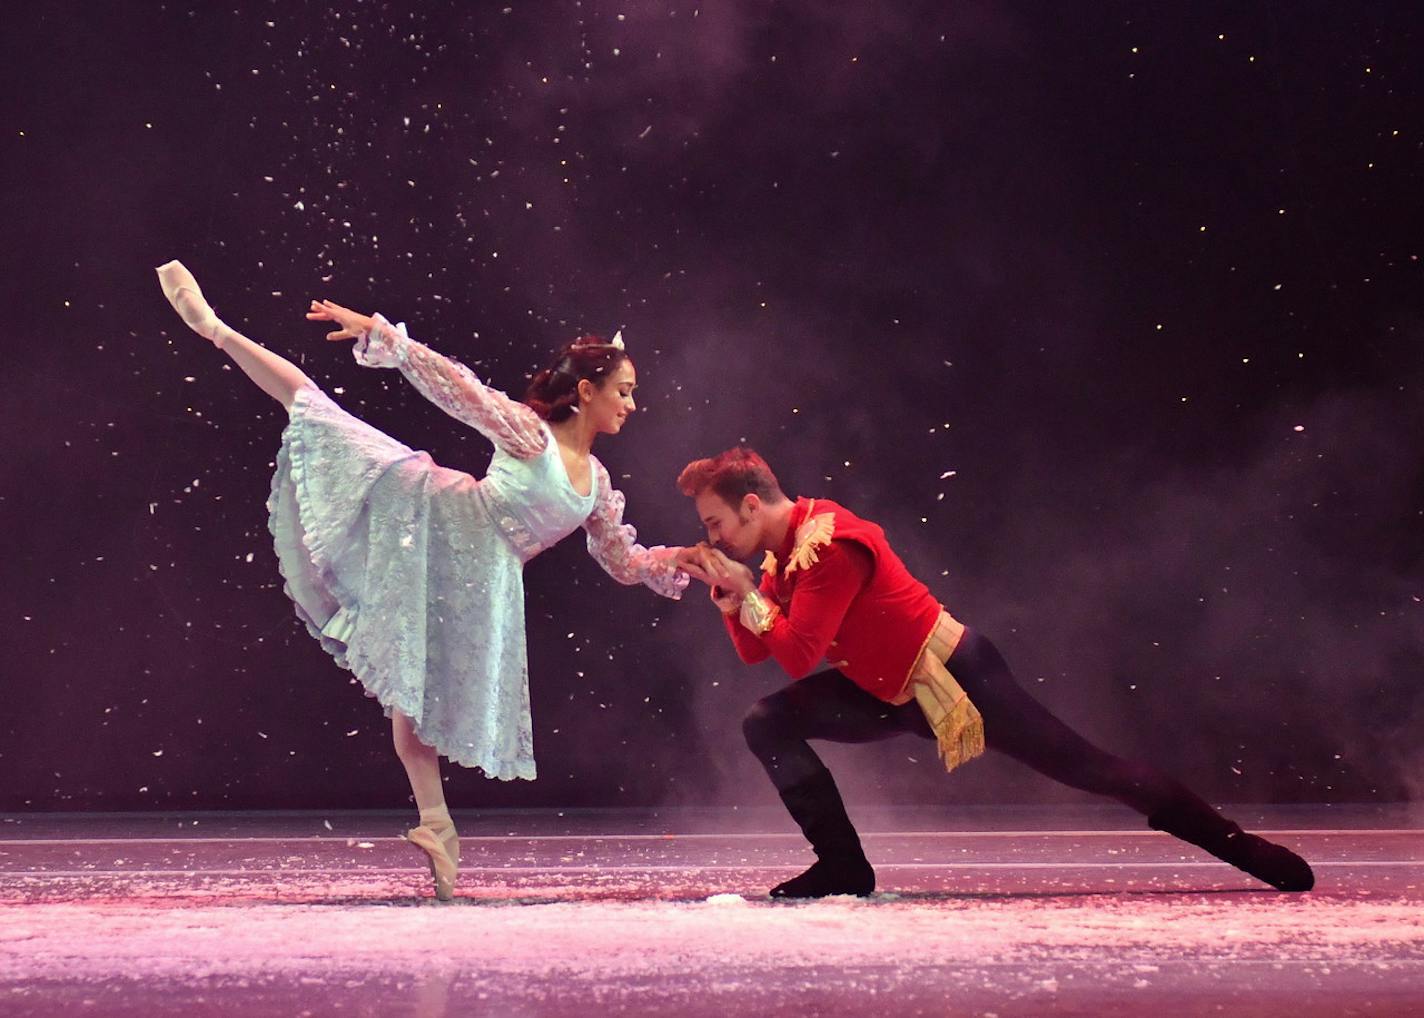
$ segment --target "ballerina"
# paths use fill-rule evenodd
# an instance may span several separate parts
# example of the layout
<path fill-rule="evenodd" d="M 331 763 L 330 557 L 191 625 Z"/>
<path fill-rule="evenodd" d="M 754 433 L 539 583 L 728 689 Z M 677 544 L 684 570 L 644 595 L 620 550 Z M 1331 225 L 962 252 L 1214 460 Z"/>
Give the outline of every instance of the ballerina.
<path fill-rule="evenodd" d="M 391 719 L 395 748 L 409 779 L 421 821 L 406 836 L 427 854 L 437 899 L 453 896 L 460 844 L 444 798 L 439 757 L 503 780 L 535 778 L 525 640 L 522 564 L 582 526 L 590 553 L 613 578 L 676 599 L 686 587 L 696 550 L 637 544 L 634 528 L 623 523 L 624 499 L 590 449 L 598 434 L 617 434 L 635 407 L 636 372 L 622 345 L 585 337 L 568 346 L 532 380 L 523 403 L 487 386 L 471 370 L 409 338 L 404 327 L 325 301 L 312 301 L 307 319 L 336 323 L 328 341 L 354 341 L 354 357 L 363 366 L 397 368 L 428 400 L 491 440 L 496 450 L 484 479 L 443 467 L 342 410 L 294 364 L 228 327 L 212 310 L 191 273 L 177 260 L 156 269 L 164 294 L 186 324 L 229 356 L 264 391 L 289 411 L 267 507 L 280 570 L 298 615 L 338 664 L 350 670 Z"/>

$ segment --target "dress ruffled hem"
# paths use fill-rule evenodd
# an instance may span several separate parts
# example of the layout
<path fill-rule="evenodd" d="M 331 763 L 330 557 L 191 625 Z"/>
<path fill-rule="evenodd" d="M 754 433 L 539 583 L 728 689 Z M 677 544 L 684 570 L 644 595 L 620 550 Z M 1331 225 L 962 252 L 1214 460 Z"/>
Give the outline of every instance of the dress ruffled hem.
<path fill-rule="evenodd" d="M 362 685 L 367 696 L 377 700 L 388 718 L 397 710 L 412 720 L 414 732 L 421 742 L 459 766 L 475 769 L 496 780 L 536 780 L 536 766 L 533 758 L 505 760 L 463 752 L 459 747 L 444 745 L 427 733 L 417 710 L 403 702 L 390 679 L 379 671 L 360 647 L 355 625 L 361 608 L 354 594 L 344 586 L 332 564 L 334 556 L 320 535 L 306 525 L 309 515 L 304 464 L 306 450 L 299 424 L 301 406 L 316 389 L 305 386 L 295 394 L 290 420 L 284 431 L 268 502 L 268 529 L 275 542 L 279 541 L 278 520 L 279 494 L 284 467 L 292 482 L 302 542 L 325 588 L 340 607 L 324 627 L 319 625 L 293 592 L 292 579 L 278 551 L 277 560 L 284 591 L 308 631 L 341 667 L 351 672 Z M 333 630 L 358 639 L 355 645 L 333 635 Z"/>

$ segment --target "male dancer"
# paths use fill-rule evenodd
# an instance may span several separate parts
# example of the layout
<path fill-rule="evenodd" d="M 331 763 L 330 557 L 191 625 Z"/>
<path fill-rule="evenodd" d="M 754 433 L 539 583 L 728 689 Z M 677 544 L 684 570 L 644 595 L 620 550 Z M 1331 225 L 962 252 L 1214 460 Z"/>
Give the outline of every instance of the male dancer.
<path fill-rule="evenodd" d="M 950 769 L 988 745 L 1067 785 L 1114 798 L 1146 816 L 1149 827 L 1177 836 L 1283 891 L 1308 891 L 1315 881 L 1310 865 L 1290 850 L 1243 831 L 1183 785 L 1152 767 L 1118 758 L 1087 742 L 1022 688 L 988 639 L 954 619 L 910 573 L 889 545 L 881 528 L 826 499 L 788 499 L 765 461 L 750 449 L 738 448 L 688 464 L 677 481 L 683 493 L 693 498 L 708 538 L 699 578 L 708 582 L 740 658 L 751 664 L 773 657 L 796 682 L 756 703 L 743 720 L 744 735 L 818 857 L 810 869 L 770 890 L 773 897 L 812 898 L 836 894 L 869 895 L 876 881 L 831 775 L 806 741 L 871 742 L 906 733 L 936 739 Z M 760 586 L 740 560 L 765 552 Z M 833 668 L 804 678 L 828 654 Z"/>

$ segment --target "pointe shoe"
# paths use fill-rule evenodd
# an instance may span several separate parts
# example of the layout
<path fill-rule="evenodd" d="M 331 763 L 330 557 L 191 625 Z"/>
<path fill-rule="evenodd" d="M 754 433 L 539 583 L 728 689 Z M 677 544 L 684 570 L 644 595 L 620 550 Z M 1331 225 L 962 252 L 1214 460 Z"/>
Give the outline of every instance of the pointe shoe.
<path fill-rule="evenodd" d="M 191 272 L 179 261 L 174 260 L 156 268 L 164 295 L 186 324 L 202 337 L 221 347 L 218 331 L 222 324 L 204 297 L 201 290 Z"/>
<path fill-rule="evenodd" d="M 406 835 L 407 840 L 421 849 L 427 854 L 437 900 L 445 901 L 451 900 L 458 871 L 459 850 L 456 830 L 452 827 L 438 835 L 428 826 L 419 826 L 409 830 Z"/>

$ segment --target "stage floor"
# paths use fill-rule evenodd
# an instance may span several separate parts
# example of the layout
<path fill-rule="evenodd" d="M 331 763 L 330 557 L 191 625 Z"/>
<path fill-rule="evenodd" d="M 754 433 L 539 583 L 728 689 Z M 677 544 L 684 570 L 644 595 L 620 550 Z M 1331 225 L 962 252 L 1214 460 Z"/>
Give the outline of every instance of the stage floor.
<path fill-rule="evenodd" d="M 773 904 L 764 890 L 807 865 L 810 853 L 775 810 L 497 812 L 459 815 L 464 865 L 455 902 L 434 902 L 421 856 L 398 836 L 408 817 L 391 813 L 0 815 L 0 1015 L 601 1015 L 605 1014 L 730 1015 L 1235 1015 L 1412 1015 L 1424 1013 L 1424 813 L 1404 807 L 1233 807 L 1231 816 L 1303 853 L 1317 869 L 1317 890 L 1305 895 L 1280 894 L 1115 809 L 854 810 L 881 884 L 874 898 Z"/>

